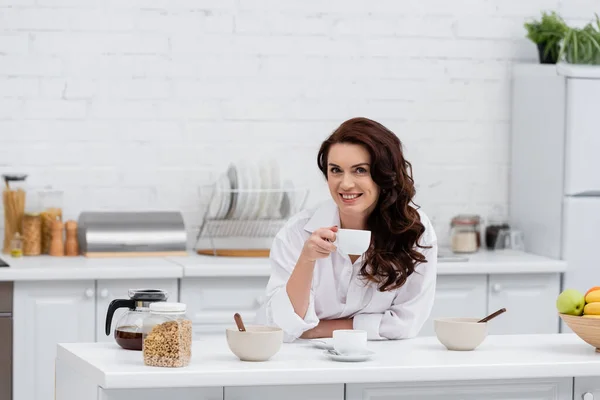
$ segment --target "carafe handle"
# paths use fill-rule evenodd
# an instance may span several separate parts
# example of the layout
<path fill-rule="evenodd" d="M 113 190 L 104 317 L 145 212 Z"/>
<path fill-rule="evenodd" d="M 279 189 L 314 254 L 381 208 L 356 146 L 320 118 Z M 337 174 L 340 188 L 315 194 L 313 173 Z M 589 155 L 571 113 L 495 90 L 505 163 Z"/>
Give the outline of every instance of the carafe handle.
<path fill-rule="evenodd" d="M 105 330 L 106 335 L 109 336 L 113 317 L 115 311 L 120 308 L 124 308 L 135 309 L 135 300 L 129 299 L 114 299 L 109 305 L 107 312 Z"/>

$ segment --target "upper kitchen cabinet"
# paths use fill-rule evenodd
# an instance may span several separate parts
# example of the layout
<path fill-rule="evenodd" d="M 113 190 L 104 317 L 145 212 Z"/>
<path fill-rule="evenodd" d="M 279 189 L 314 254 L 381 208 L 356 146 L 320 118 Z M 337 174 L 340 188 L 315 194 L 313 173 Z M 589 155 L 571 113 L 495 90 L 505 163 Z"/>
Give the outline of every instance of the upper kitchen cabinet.
<path fill-rule="evenodd" d="M 13 400 L 54 400 L 54 367 L 57 343 L 90 342 L 95 341 L 95 281 L 89 279 L 83 281 L 53 281 L 49 282 L 33 281 L 15 282 L 14 291 L 14 329 L 13 352 L 15 356 L 13 362 Z"/>
<path fill-rule="evenodd" d="M 97 290 L 96 295 L 96 341 L 101 342 L 114 342 L 114 329 L 121 316 L 128 311 L 126 308 L 117 309 L 113 315 L 110 333 L 107 337 L 105 333 L 105 323 L 109 304 L 116 299 L 129 299 L 129 289 L 157 289 L 166 291 L 168 295 L 167 301 L 172 302 L 178 302 L 179 296 L 178 283 L 178 279 L 174 278 L 170 279 L 146 279 L 98 280 L 96 283 Z"/>

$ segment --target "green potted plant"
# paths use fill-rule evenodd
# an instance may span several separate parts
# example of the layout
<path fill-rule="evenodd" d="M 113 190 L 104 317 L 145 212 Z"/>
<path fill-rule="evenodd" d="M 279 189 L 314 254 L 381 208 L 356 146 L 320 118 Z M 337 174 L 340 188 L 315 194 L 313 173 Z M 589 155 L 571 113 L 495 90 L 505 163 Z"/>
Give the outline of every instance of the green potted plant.
<path fill-rule="evenodd" d="M 540 63 L 545 64 L 556 64 L 559 59 L 561 49 L 560 44 L 568 29 L 567 25 L 559 15 L 555 11 L 548 13 L 543 11 L 541 19 L 530 22 L 526 22 L 524 26 L 527 31 L 526 37 L 537 45 Z"/>
<path fill-rule="evenodd" d="M 579 64 L 600 65 L 600 19 L 596 13 L 596 24 L 589 23 L 582 28 L 568 28 L 564 38 L 559 56 L 560 59 L 572 64 Z"/>

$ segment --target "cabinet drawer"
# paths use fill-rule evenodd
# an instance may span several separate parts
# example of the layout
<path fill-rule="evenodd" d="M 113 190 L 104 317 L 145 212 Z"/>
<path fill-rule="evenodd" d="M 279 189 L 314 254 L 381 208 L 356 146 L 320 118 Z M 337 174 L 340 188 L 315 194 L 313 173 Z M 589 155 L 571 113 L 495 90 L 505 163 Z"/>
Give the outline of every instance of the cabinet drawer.
<path fill-rule="evenodd" d="M 256 311 L 265 300 L 265 290 L 269 277 L 207 277 L 205 278 L 188 278 L 181 280 L 180 297 L 182 302 L 187 304 L 188 315 L 192 320 L 194 324 L 206 325 L 217 324 L 225 324 L 229 327 L 233 320 L 233 313 L 238 312 L 249 324 Z"/>
<path fill-rule="evenodd" d="M 578 400 L 600 400 L 600 377 L 578 377 L 574 379 L 574 394 L 573 399 Z"/>
<path fill-rule="evenodd" d="M 436 400 L 440 399 L 449 400 L 470 400 L 491 399 L 514 400 L 562 400 L 571 398 L 573 385 L 571 378 L 557 378 L 553 379 L 501 380 L 462 381 L 440 382 L 401 383 L 351 384 L 346 385 L 346 400 Z"/>

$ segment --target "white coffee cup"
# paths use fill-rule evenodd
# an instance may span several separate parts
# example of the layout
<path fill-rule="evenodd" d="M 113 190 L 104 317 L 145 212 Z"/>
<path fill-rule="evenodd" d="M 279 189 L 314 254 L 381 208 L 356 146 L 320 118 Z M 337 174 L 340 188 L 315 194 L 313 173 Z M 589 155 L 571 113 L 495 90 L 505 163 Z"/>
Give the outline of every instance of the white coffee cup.
<path fill-rule="evenodd" d="M 339 229 L 336 233 L 336 245 L 340 250 L 344 254 L 357 255 L 361 255 L 366 252 L 369 247 L 371 239 L 371 231 L 367 230 Z"/>
<path fill-rule="evenodd" d="M 367 349 L 367 332 L 363 330 L 342 329 L 340 330 L 334 330 L 332 335 L 333 339 L 333 346 L 335 351 L 344 355 L 364 353 Z"/>

